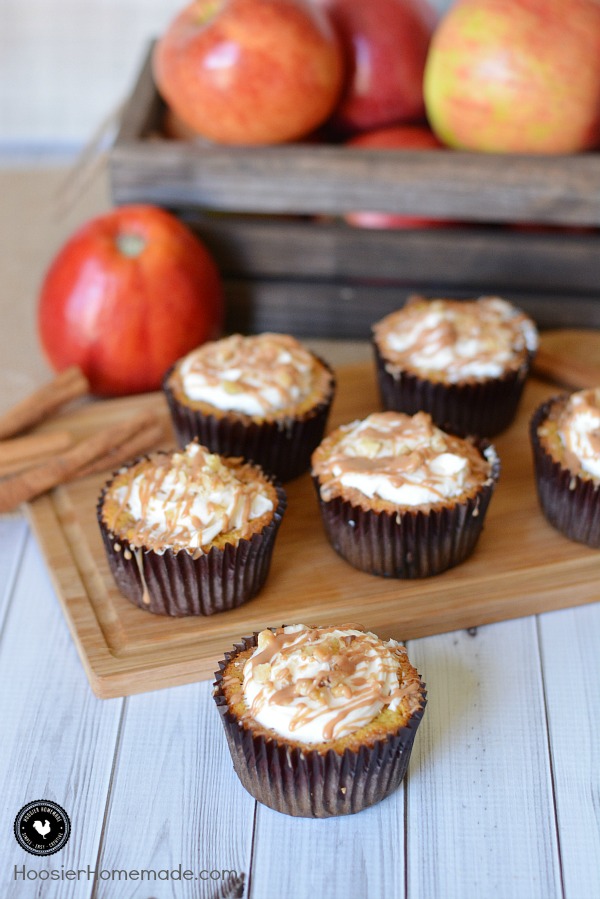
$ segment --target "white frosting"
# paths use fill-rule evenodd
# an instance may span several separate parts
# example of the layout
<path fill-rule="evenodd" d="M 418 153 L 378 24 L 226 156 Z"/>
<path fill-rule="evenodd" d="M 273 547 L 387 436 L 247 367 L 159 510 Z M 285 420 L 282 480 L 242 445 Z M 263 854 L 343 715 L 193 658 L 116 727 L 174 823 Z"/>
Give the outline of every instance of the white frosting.
<path fill-rule="evenodd" d="M 190 443 L 183 452 L 173 454 L 171 466 L 162 471 L 158 482 L 154 467 L 145 467 L 129 482 L 113 490 L 112 495 L 132 516 L 144 543 L 159 541 L 161 545 L 152 547 L 157 554 L 184 543 L 188 550 L 199 549 L 209 544 L 220 534 L 234 530 L 272 510 L 273 504 L 260 481 L 250 487 L 240 482 L 233 471 L 222 463 L 218 455 L 208 453 L 204 448 L 195 443 Z"/>
<path fill-rule="evenodd" d="M 400 413 L 387 412 L 373 414 L 361 421 L 356 421 L 340 429 L 345 435 L 335 445 L 327 469 L 344 488 L 354 488 L 371 499 L 376 497 L 399 506 L 414 506 L 433 503 L 458 496 L 464 492 L 470 469 L 468 459 L 447 450 L 446 434 L 433 425 L 429 416 L 422 413 L 411 418 Z M 362 459 L 377 460 L 380 464 L 363 465 Z M 327 484 L 322 493 L 327 500 Z"/>
<path fill-rule="evenodd" d="M 372 633 L 349 628 L 308 628 L 303 625 L 283 627 L 283 633 L 289 635 L 285 652 L 278 652 L 265 664 L 252 664 L 265 649 L 264 632 L 259 637 L 258 647 L 244 667 L 243 694 L 252 718 L 265 727 L 286 738 L 304 743 L 318 743 L 345 736 L 368 724 L 386 707 L 397 709 L 402 699 L 399 683 L 400 664 L 398 650 L 404 651 L 400 644 L 392 640 L 385 643 Z M 339 663 L 349 652 L 357 653 L 348 669 Z M 339 652 L 331 652 L 332 641 L 337 641 Z M 294 685 L 298 695 L 289 696 L 290 685 Z"/>
<path fill-rule="evenodd" d="M 600 478 L 600 390 L 588 390 L 577 392 L 570 397 L 559 424 L 559 436 L 565 448 L 575 455 L 579 461 L 582 469 L 595 477 Z"/>
<path fill-rule="evenodd" d="M 501 376 L 516 356 L 525 349 L 534 352 L 538 344 L 538 334 L 534 323 L 508 302 L 498 297 L 488 297 L 475 302 L 454 303 L 442 300 L 433 300 L 421 309 L 409 306 L 380 323 L 383 327 L 379 341 L 383 352 L 401 354 L 410 367 L 421 371 L 443 372 L 448 381 L 454 382 L 468 378 L 484 378 Z"/>
<path fill-rule="evenodd" d="M 313 390 L 314 356 L 292 337 L 273 333 L 267 333 L 251 337 L 231 336 L 220 341 L 203 345 L 183 359 L 178 367 L 183 391 L 190 400 L 208 404 L 223 411 L 231 411 L 259 417 L 301 403 Z"/>

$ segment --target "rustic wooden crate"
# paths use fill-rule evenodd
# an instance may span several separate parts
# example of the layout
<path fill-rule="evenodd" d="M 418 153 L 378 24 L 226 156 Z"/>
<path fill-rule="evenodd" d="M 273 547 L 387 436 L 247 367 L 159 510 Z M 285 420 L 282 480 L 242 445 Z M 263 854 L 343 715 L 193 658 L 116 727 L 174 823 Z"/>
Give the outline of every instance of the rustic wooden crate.
<path fill-rule="evenodd" d="M 410 293 L 465 297 L 496 292 L 520 304 L 544 327 L 600 326 L 600 232 L 592 229 L 600 227 L 600 153 L 559 156 L 490 155 L 452 151 L 405 152 L 367 150 L 309 143 L 260 148 L 223 147 L 200 142 L 168 140 L 161 133 L 165 109 L 152 80 L 149 52 L 127 105 L 109 160 L 112 191 L 115 203 L 150 202 L 169 208 L 192 225 L 213 252 L 224 276 L 228 300 L 229 328 L 249 332 L 267 329 L 288 331 L 299 336 L 368 338 L 371 323 L 402 304 Z M 371 209 L 459 220 L 466 224 L 447 228 L 393 231 L 352 228 L 338 217 L 346 211 Z M 502 223 L 583 226 L 573 231 L 512 231 Z"/>

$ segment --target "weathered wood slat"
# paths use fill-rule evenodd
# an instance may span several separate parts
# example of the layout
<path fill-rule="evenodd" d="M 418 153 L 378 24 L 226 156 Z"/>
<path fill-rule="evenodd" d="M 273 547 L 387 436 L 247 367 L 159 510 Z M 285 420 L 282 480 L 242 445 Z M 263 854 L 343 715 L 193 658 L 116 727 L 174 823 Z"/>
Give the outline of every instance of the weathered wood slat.
<path fill-rule="evenodd" d="M 428 705 L 419 733 L 408 776 L 407 873 L 408 899 L 478 899 L 495 896 L 505 899 L 559 899 L 562 895 L 539 655 L 537 649 L 535 619 L 531 618 L 478 630 L 474 636 L 464 631 L 409 643 L 409 656 L 428 684 Z"/>
<path fill-rule="evenodd" d="M 0 719 L 2 723 L 2 739 L 0 743 L 0 786 L 5 812 L 5 838 L 2 849 L 3 867 L 2 896 L 16 899 L 29 895 L 43 895 L 45 899 L 80 899 L 91 896 L 93 883 L 85 877 L 77 880 L 33 881 L 13 880 L 14 866 L 34 870 L 95 868 L 123 700 L 100 701 L 94 697 L 82 674 L 80 663 L 34 541 L 29 538 L 2 641 L 0 659 Z M 64 807 L 71 819 L 72 837 L 58 856 L 36 858 L 20 848 L 10 833 L 12 822 L 22 806 L 37 799 L 54 800 Z"/>
<path fill-rule="evenodd" d="M 453 296 L 465 298 L 473 295 L 472 290 L 425 282 L 417 286 L 313 281 L 309 280 L 253 280 L 225 279 L 227 302 L 227 326 L 229 330 L 256 333 L 266 330 L 289 332 L 299 337 L 319 336 L 334 339 L 369 339 L 373 323 L 388 313 L 401 307 L 409 296 L 416 291 L 428 296 Z M 504 290 L 502 295 L 515 303 L 531 315 L 541 328 L 582 327 L 600 327 L 600 287 L 591 297 L 567 292 L 560 294 L 533 294 Z"/>
<path fill-rule="evenodd" d="M 380 151 L 311 144 L 261 148 L 201 147 L 189 141 L 118 141 L 111 152 L 110 168 L 114 199 L 120 204 L 142 200 L 163 205 L 194 206 L 227 211 L 287 213 L 341 213 L 356 210 L 374 210 L 471 221 L 515 221 L 586 225 L 600 225 L 600 158 L 598 154 L 552 157 L 512 157 L 451 151 Z"/>
<path fill-rule="evenodd" d="M 305 899 L 312 896 L 330 899 L 380 899 L 404 899 L 405 798 L 403 786 L 381 803 L 352 816 L 322 820 L 291 818 L 260 805 L 257 811 L 250 899 Z"/>
<path fill-rule="evenodd" d="M 160 882 L 148 878 L 138 883 L 131 881 L 116 894 L 113 882 L 99 883 L 95 899 L 112 899 L 116 896 L 145 899 L 150 895 L 180 899 L 209 899 L 229 895 L 227 890 L 248 880 L 255 802 L 241 786 L 233 770 L 221 723 L 211 694 L 212 684 L 202 683 L 153 693 L 128 699 L 99 866 L 104 869 L 173 870 L 191 871 L 194 878 Z M 236 873 L 223 876 L 224 871 Z"/>
<path fill-rule="evenodd" d="M 600 810 L 598 799 L 600 792 L 600 657 L 598 651 L 598 634 L 600 630 L 600 604 L 585 608 L 577 608 L 568 613 L 547 614 L 539 617 L 539 631 L 546 699 L 562 866 L 566 899 L 584 899 L 600 895 Z"/>
<path fill-rule="evenodd" d="M 28 531 L 25 520 L 14 517 L 0 518 L 0 635 L 11 602 Z"/>
<path fill-rule="evenodd" d="M 526 233 L 491 227 L 486 229 L 460 228 L 410 230 L 402 231 L 359 229 L 340 223 L 276 220 L 272 218 L 198 215 L 191 213 L 182 216 L 207 244 L 224 275 L 254 278 L 289 278 L 293 276 L 324 280 L 374 279 L 417 285 L 439 283 L 469 291 L 530 291 L 534 283 L 536 292 L 587 292 L 600 295 L 600 235 L 588 234 Z"/>
<path fill-rule="evenodd" d="M 124 106 L 115 140 L 119 144 L 137 140 L 140 136 L 148 134 L 151 129 L 155 127 L 164 110 L 164 106 L 155 88 L 152 75 L 152 63 L 151 50 L 144 57 L 140 73 L 132 91 Z"/>

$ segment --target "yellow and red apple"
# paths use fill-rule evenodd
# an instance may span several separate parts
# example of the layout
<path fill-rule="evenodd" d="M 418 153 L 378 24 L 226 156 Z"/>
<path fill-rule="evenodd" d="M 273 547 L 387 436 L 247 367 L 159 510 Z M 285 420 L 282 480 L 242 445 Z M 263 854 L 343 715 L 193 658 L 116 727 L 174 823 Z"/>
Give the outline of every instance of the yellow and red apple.
<path fill-rule="evenodd" d="M 424 89 L 427 113 L 430 124 L 441 140 L 452 147 L 491 152 L 569 153 L 597 146 L 600 135 L 600 5 L 594 0 L 460 0 L 444 17 L 434 34 L 425 68 Z"/>

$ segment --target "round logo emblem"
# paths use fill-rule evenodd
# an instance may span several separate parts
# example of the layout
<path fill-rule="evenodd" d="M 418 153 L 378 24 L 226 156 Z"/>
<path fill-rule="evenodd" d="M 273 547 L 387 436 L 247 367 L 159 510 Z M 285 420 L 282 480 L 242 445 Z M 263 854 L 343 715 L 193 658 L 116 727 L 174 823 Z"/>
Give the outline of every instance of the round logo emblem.
<path fill-rule="evenodd" d="M 45 856 L 53 854 L 63 848 L 69 839 L 71 827 L 69 818 L 65 810 L 58 804 L 48 800 L 40 800 L 26 804 L 16 816 L 14 827 L 15 837 L 20 846 L 28 852 L 37 856 Z"/>

